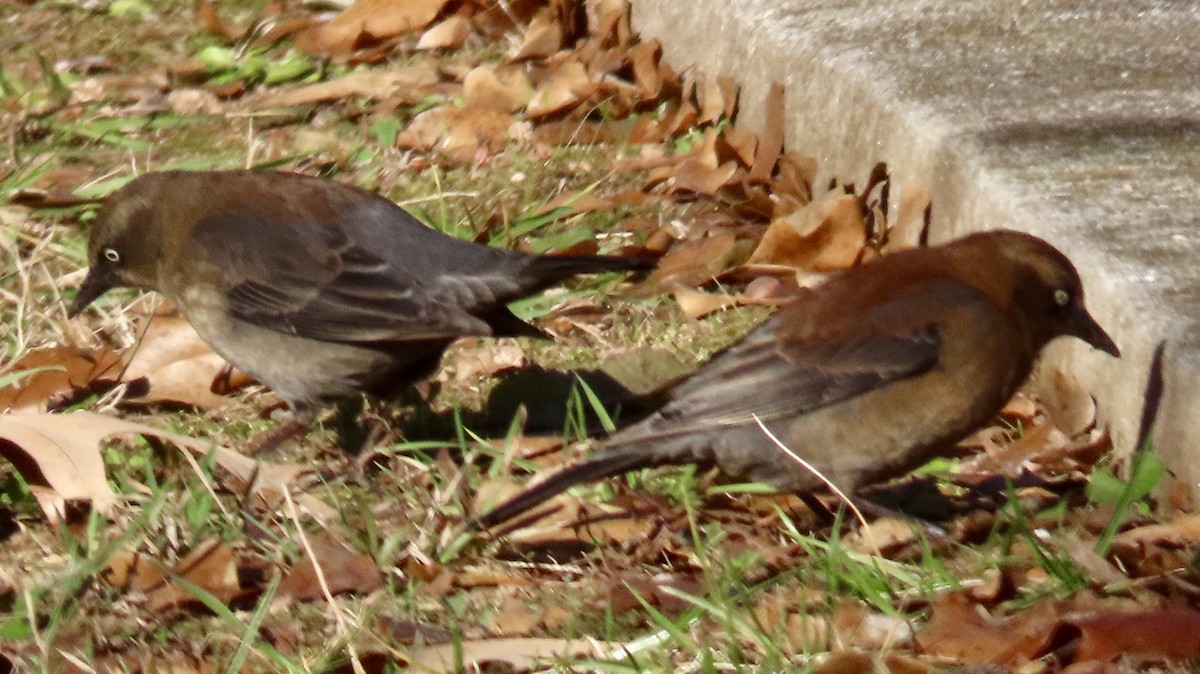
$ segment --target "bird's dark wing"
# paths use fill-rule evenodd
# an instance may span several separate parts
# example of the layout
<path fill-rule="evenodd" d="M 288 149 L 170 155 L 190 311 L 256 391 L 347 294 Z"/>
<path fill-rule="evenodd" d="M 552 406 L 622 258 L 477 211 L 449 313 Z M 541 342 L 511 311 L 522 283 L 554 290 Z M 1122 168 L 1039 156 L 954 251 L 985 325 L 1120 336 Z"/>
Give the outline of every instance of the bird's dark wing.
<path fill-rule="evenodd" d="M 225 290 L 231 313 L 236 317 L 273 330 L 309 338 L 349 342 L 378 342 L 449 338 L 472 334 L 489 334 L 488 324 L 455 304 L 433 298 L 425 282 L 346 236 L 340 228 L 308 222 L 288 224 L 287 236 L 280 236 L 281 226 L 243 216 L 220 215 L 201 220 L 191 233 L 192 243 L 223 273 L 237 280 Z"/>
<path fill-rule="evenodd" d="M 661 414 L 664 420 L 670 419 L 670 428 L 681 432 L 753 424 L 755 415 L 765 423 L 780 418 L 793 418 L 811 410 L 865 393 L 894 381 L 920 375 L 937 366 L 941 338 L 935 324 L 920 325 L 900 334 L 866 332 L 830 341 L 797 339 L 777 336 L 770 321 L 718 356 L 677 388 Z"/>

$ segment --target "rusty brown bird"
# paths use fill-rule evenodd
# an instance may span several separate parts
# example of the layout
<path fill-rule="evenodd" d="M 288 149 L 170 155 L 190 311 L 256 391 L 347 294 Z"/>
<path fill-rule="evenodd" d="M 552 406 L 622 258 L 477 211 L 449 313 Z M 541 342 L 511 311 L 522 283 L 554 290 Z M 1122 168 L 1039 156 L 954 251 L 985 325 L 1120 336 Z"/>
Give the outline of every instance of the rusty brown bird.
<path fill-rule="evenodd" d="M 766 483 L 786 492 L 809 493 L 825 483 L 785 453 L 763 432 L 763 426 L 845 493 L 912 470 L 989 421 L 1026 380 L 1041 349 L 1058 336 L 1074 336 L 1115 357 L 1119 348 L 1086 310 L 1081 281 L 1072 263 L 1048 242 L 1024 233 L 996 231 L 972 235 L 945 245 L 900 252 L 842 273 L 807 293 L 716 356 L 667 393 L 667 403 L 648 418 L 611 436 L 595 455 L 552 476 L 476 519 L 473 526 L 489 528 L 524 512 L 573 485 L 646 467 L 690 463 L 714 465 L 730 477 Z"/>
<path fill-rule="evenodd" d="M 434 371 L 446 346 L 460 336 L 542 336 L 540 331 L 514 316 L 505 305 L 576 274 L 648 268 L 647 260 L 610 257 L 528 255 L 459 240 L 425 226 L 393 202 L 375 194 L 329 180 L 281 172 L 209 171 L 148 173 L 132 181 L 106 199 L 92 227 L 88 249 L 90 269 L 68 313 L 74 316 L 112 287 L 154 289 L 169 298 L 216 353 L 270 387 L 294 410 L 297 420 L 306 424 L 323 404 L 364 392 L 387 397 Z"/>

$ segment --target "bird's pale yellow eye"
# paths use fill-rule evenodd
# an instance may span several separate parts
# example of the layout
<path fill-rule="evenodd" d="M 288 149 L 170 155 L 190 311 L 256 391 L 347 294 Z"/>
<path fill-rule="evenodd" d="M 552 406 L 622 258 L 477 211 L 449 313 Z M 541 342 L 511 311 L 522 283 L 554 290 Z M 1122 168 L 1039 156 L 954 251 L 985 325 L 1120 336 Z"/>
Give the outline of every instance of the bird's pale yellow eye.
<path fill-rule="evenodd" d="M 1058 306 L 1063 307 L 1067 306 L 1069 303 L 1071 298 L 1069 292 L 1063 289 L 1059 289 L 1054 292 L 1054 301 Z"/>
<path fill-rule="evenodd" d="M 109 262 L 115 264 L 119 263 L 121 258 L 120 253 L 115 249 L 110 247 L 103 249 L 102 253 L 103 257 Z"/>

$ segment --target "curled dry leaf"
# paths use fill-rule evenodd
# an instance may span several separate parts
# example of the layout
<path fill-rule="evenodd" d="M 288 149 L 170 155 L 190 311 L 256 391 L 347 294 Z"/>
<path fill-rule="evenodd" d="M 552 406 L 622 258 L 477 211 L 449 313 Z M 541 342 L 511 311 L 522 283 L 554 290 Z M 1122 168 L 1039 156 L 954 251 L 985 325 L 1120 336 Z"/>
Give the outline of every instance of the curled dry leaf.
<path fill-rule="evenodd" d="M 785 264 L 812 271 L 834 271 L 852 266 L 862 253 L 866 242 L 866 225 L 857 199 L 851 195 L 841 194 L 806 205 L 793 213 L 775 220 L 770 224 L 759 245 L 750 258 L 751 263 Z"/>
<path fill-rule="evenodd" d="M 1124 612 L 1098 612 L 1082 615 L 1072 615 L 1066 622 L 1078 628 L 1082 634 L 1075 657 L 1076 662 L 1092 661 L 1109 662 L 1126 655 L 1183 660 L 1200 658 L 1200 639 L 1195 638 L 1200 632 L 1200 612 L 1186 607 L 1166 607 L 1152 610 Z"/>
<path fill-rule="evenodd" d="M 924 653 L 953 658 L 967 664 L 984 664 L 1009 665 L 1030 660 L 1042 651 L 1059 619 L 1057 610 L 1047 602 L 1038 603 L 1014 617 L 1003 619 L 991 617 L 960 594 L 954 593 L 942 597 L 934 603 L 929 626 L 916 637 Z"/>
<path fill-rule="evenodd" d="M 345 55 L 357 48 L 363 40 L 381 40 L 421 29 L 429 25 L 438 15 L 448 0 L 359 0 L 327 22 L 314 26 L 297 36 L 296 43 L 298 47 L 309 53 Z"/>
<path fill-rule="evenodd" d="M 125 370 L 125 381 L 132 381 L 144 378 L 149 385 L 146 394 L 133 400 L 140 402 L 174 402 L 206 409 L 216 409 L 228 404 L 229 399 L 213 392 L 214 384 L 226 371 L 227 363 L 208 346 L 182 316 L 158 314 L 154 318 Z M 250 379 L 244 373 L 236 372 L 228 378 L 226 388 L 236 388 L 250 384 Z"/>
<path fill-rule="evenodd" d="M 915 183 L 908 183 L 901 188 L 900 192 L 896 218 L 888 233 L 888 241 L 885 251 L 890 252 L 918 246 L 924 226 L 924 214 L 931 202 L 930 195 L 923 185 Z"/>
<path fill-rule="evenodd" d="M 464 16 L 454 15 L 429 28 L 421 37 L 416 44 L 416 50 L 432 50 L 458 47 L 463 45 L 471 31 L 470 23 Z"/>
<path fill-rule="evenodd" d="M 8 386 L 0 388 L 0 409 L 19 410 L 44 409 L 49 399 L 86 387 L 103 378 L 115 379 L 119 374 L 119 355 L 107 348 L 84 350 L 73 347 L 51 347 L 31 351 L 15 362 L 6 364 L 1 378 L 14 378 Z"/>
<path fill-rule="evenodd" d="M 1091 395 L 1075 377 L 1061 368 L 1050 368 L 1041 377 L 1041 401 L 1051 422 L 1069 437 L 1075 437 L 1093 426 L 1096 418 L 1096 405 Z"/>
<path fill-rule="evenodd" d="M 627 54 L 632 68 L 634 81 L 642 98 L 646 100 L 655 100 L 659 97 L 663 84 L 658 65 L 662 52 L 661 45 L 656 38 L 645 42 L 640 42 L 629 49 Z"/>
<path fill-rule="evenodd" d="M 738 263 L 738 240 L 731 231 L 719 231 L 705 238 L 686 240 L 674 246 L 663 256 L 647 283 L 669 287 L 677 285 L 695 286 L 707 283 L 723 271 Z"/>
<path fill-rule="evenodd" d="M 773 82 L 764 103 L 765 117 L 763 130 L 759 137 L 759 142 L 756 149 L 754 164 L 750 172 L 750 180 L 757 182 L 767 182 L 771 177 L 784 147 L 785 110 L 784 105 L 785 91 L 783 85 Z"/>
<path fill-rule="evenodd" d="M 511 134 L 515 133 L 515 119 L 509 115 L 498 111 L 472 107 L 459 107 L 445 105 L 421 112 L 398 136 L 396 142 L 399 147 L 421 151 L 435 150 L 452 161 L 468 163 L 476 159 L 479 153 L 494 153 L 503 150 L 507 145 Z"/>
<path fill-rule="evenodd" d="M 696 84 L 696 96 L 698 107 L 698 124 L 713 124 L 722 117 L 726 108 L 725 93 L 715 79 L 711 77 L 701 77 Z"/>
<path fill-rule="evenodd" d="M 423 62 L 413 65 L 390 69 L 376 69 L 353 73 L 324 82 L 268 90 L 266 94 L 251 100 L 251 108 L 257 110 L 360 97 L 375 100 L 383 99 L 397 92 L 401 92 L 403 100 L 415 102 L 429 93 L 438 82 L 438 76 L 433 64 Z"/>
<path fill-rule="evenodd" d="M 287 573 L 277 589 L 281 596 L 288 596 L 299 601 L 312 601 L 322 599 L 324 595 L 318 578 L 318 570 L 332 595 L 349 593 L 367 594 L 383 586 L 383 578 L 373 559 L 355 550 L 346 543 L 325 533 L 307 537 L 312 556 L 307 553 Z"/>
<path fill-rule="evenodd" d="M 599 84 L 592 79 L 583 63 L 572 60 L 563 62 L 551 72 L 549 76 L 542 80 L 527 107 L 526 111 L 528 116 L 534 119 L 547 116 L 573 107 L 589 97 L 599 88 Z"/>
<path fill-rule="evenodd" d="M 509 113 L 515 112 L 525 106 L 533 96 L 533 89 L 528 77 L 522 69 L 509 67 L 493 68 L 482 64 L 470 71 L 465 77 L 463 83 L 463 91 L 467 106 Z"/>
<path fill-rule="evenodd" d="M 536 14 L 531 21 L 523 42 L 516 54 L 512 58 L 513 62 L 549 57 L 561 49 L 563 40 L 562 28 L 555 13 L 547 7 Z"/>
<path fill-rule="evenodd" d="M 406 654 L 409 659 L 408 668 L 414 671 L 474 671 L 486 662 L 496 667 L 500 663 L 506 663 L 511 671 L 531 671 L 537 666 L 583 657 L 607 659 L 623 652 L 621 644 L 598 641 L 590 638 L 572 641 L 560 639 L 538 638 L 510 638 L 506 639 L 464 640 L 456 643 L 407 649 Z"/>
<path fill-rule="evenodd" d="M 707 315 L 738 304 L 738 299 L 734 296 L 722 293 L 708 293 L 678 285 L 671 291 L 682 312 L 691 319 L 696 320 Z"/>

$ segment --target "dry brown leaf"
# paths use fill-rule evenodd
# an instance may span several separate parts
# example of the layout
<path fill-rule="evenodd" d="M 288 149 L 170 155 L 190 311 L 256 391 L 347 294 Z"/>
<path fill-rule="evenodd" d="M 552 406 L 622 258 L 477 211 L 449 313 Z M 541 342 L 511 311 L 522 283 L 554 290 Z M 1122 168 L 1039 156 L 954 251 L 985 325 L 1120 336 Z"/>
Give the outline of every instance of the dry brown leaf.
<path fill-rule="evenodd" d="M 30 351 L 17 361 L 5 364 L 3 377 L 25 371 L 30 373 L 6 387 L 0 389 L 0 410 L 18 410 L 43 409 L 50 398 L 84 388 L 104 377 L 115 379 L 119 374 L 119 355 L 107 348 L 84 350 L 73 347 L 58 346 Z"/>
<path fill-rule="evenodd" d="M 915 183 L 908 183 L 900 190 L 899 201 L 895 223 L 891 226 L 888 236 L 888 241 L 885 251 L 890 252 L 918 246 L 924 225 L 924 214 L 931 202 L 930 194 L 922 185 Z"/>
<path fill-rule="evenodd" d="M 1031 428 L 1016 441 L 977 457 L 968 466 L 964 466 L 964 472 L 1014 476 L 1021 473 L 1026 463 L 1036 461 L 1041 457 L 1058 454 L 1070 441 L 1065 435 L 1051 424 L 1043 423 Z"/>
<path fill-rule="evenodd" d="M 772 191 L 777 201 L 773 216 L 780 217 L 793 212 L 812 201 L 813 184 L 817 176 L 818 164 L 815 158 L 786 153 L 777 161 L 778 173 L 770 183 Z"/>
<path fill-rule="evenodd" d="M 224 603 L 228 603 L 238 596 L 242 591 L 232 548 L 217 539 L 210 539 L 199 546 L 176 564 L 167 577 L 165 584 L 148 591 L 149 608 L 155 612 L 161 612 L 187 604 L 201 602 L 191 590 L 173 581 L 173 577 L 178 577 L 208 592 Z"/>
<path fill-rule="evenodd" d="M 842 194 L 833 196 L 823 201 L 808 204 L 793 213 L 775 220 L 770 224 L 759 245 L 750 258 L 751 263 L 786 264 L 812 271 L 833 271 L 850 267 L 860 256 L 866 243 L 866 227 L 858 201 L 854 196 Z"/>
<path fill-rule="evenodd" d="M 715 79 L 711 77 L 701 77 L 696 83 L 696 96 L 698 107 L 698 124 L 714 124 L 721 118 L 726 108 L 723 91 Z"/>
<path fill-rule="evenodd" d="M 665 286 L 673 286 L 677 284 L 688 286 L 695 286 L 707 283 L 723 271 L 737 263 L 738 241 L 733 232 L 720 231 L 703 238 L 686 240 L 674 246 L 663 256 L 647 283 Z"/>
<path fill-rule="evenodd" d="M 943 674 L 943 670 L 910 657 L 894 652 L 886 652 L 876 655 L 854 651 L 843 651 L 829 654 L 816 669 L 811 670 L 811 674 Z"/>
<path fill-rule="evenodd" d="M 571 641 L 561 639 L 512 638 L 506 639 L 466 640 L 456 643 L 407 649 L 406 655 L 410 658 L 409 668 L 415 671 L 459 671 L 460 667 L 468 670 L 476 668 L 477 663 L 505 663 L 515 671 L 529 671 L 540 662 L 546 664 L 562 659 L 569 659 L 582 657 L 607 658 L 610 653 L 619 653 L 620 644 L 587 639 Z"/>
<path fill-rule="evenodd" d="M 537 13 L 531 21 L 523 42 L 516 54 L 512 58 L 512 62 L 543 58 L 553 55 L 561 49 L 563 40 L 562 28 L 555 13 L 551 9 L 547 8 Z"/>
<path fill-rule="evenodd" d="M 997 619 L 987 614 L 958 593 L 945 595 L 935 602 L 928 627 L 916 637 L 923 653 L 950 657 L 968 664 L 985 664 L 1008 665 L 1033 659 L 1049 640 L 1059 617 L 1055 608 L 1047 602 L 1038 603 L 1017 616 L 1006 619 Z"/>
<path fill-rule="evenodd" d="M 211 1 L 203 0 L 197 6 L 196 14 L 198 23 L 208 32 L 218 37 L 227 44 L 232 44 L 240 38 L 243 32 L 230 26 L 221 19 Z"/>
<path fill-rule="evenodd" d="M 524 600 L 516 596 L 505 598 L 497 608 L 491 626 L 494 632 L 501 636 L 519 636 L 532 633 L 541 623 L 541 611 L 530 608 Z"/>
<path fill-rule="evenodd" d="M 296 44 L 305 51 L 338 55 L 346 54 L 357 48 L 363 39 L 380 40 L 422 29 L 433 21 L 441 11 L 448 0 L 359 0 L 328 21 L 314 26 L 297 38 Z"/>
<path fill-rule="evenodd" d="M 759 141 L 756 151 L 754 163 L 750 172 L 750 179 L 755 182 L 767 182 L 774 171 L 776 163 L 783 150 L 785 133 L 784 85 L 774 81 L 769 90 L 764 106 L 765 114 L 763 131 L 759 136 Z"/>
<path fill-rule="evenodd" d="M 278 586 L 279 596 L 288 596 L 298 601 L 312 601 L 321 599 L 325 596 L 318 580 L 318 567 L 330 594 L 337 596 L 344 593 L 367 594 L 383 586 L 383 578 L 373 559 L 359 552 L 327 533 L 311 535 L 307 539 L 313 555 L 306 553 L 287 573 Z"/>
<path fill-rule="evenodd" d="M 404 100 L 415 102 L 425 96 L 438 82 L 438 75 L 432 64 L 424 62 L 413 65 L 391 69 L 376 69 L 353 73 L 324 82 L 268 90 L 265 95 L 254 98 L 250 103 L 250 107 L 256 110 L 305 104 L 323 101 L 341 100 L 353 97 L 362 97 L 373 100 L 384 99 L 396 92 L 402 92 Z"/>
<path fill-rule="evenodd" d="M 107 482 L 105 466 L 99 447 L 102 441 L 113 435 L 141 432 L 144 427 L 101 415 L 85 412 L 77 412 L 69 414 L 0 415 L 0 456 L 7 458 L 30 484 L 46 488 L 49 493 L 41 492 L 48 499 L 39 501 L 50 521 L 57 522 L 65 517 L 65 500 L 86 500 L 102 511 L 111 505 L 117 497 Z"/>
<path fill-rule="evenodd" d="M 599 88 L 599 84 L 590 77 L 585 66 L 580 61 L 566 61 L 553 70 L 548 77 L 541 81 L 536 91 L 528 104 L 526 112 L 529 117 L 535 119 L 559 112 L 575 106 L 590 96 Z"/>
<path fill-rule="evenodd" d="M 882 517 L 870 523 L 865 527 L 846 536 L 844 544 L 850 549 L 869 554 L 887 556 L 904 547 L 917 542 L 917 533 L 916 526 L 912 522 L 893 517 Z"/>
<path fill-rule="evenodd" d="M 471 31 L 471 26 L 467 18 L 459 15 L 454 15 L 432 26 L 421 36 L 416 45 L 416 50 L 431 50 L 460 47 L 464 44 Z"/>
<path fill-rule="evenodd" d="M 661 58 L 661 45 L 656 38 L 645 42 L 639 42 L 628 50 L 628 57 L 632 68 L 634 81 L 643 100 L 654 100 L 658 98 L 662 88 L 663 82 L 659 72 L 658 63 Z"/>
<path fill-rule="evenodd" d="M 130 399 L 139 402 L 176 402 L 204 409 L 217 409 L 229 403 L 229 399 L 212 391 L 214 383 L 225 371 L 227 363 L 206 344 L 182 316 L 158 314 L 154 317 L 125 371 L 125 381 L 133 381 L 144 378 L 149 385 L 145 395 Z M 228 383 L 231 389 L 247 385 L 251 379 L 239 372 L 232 375 Z"/>
<path fill-rule="evenodd" d="M 1143 526 L 1123 532 L 1117 536 L 1116 542 L 1117 546 L 1133 546 L 1158 545 L 1176 547 L 1190 547 L 1200 544 L 1200 513 L 1193 513 L 1184 515 L 1170 522 Z"/>
<path fill-rule="evenodd" d="M 1200 611 L 1183 607 L 1166 607 L 1153 610 L 1126 612 L 1098 612 L 1082 615 L 1071 615 L 1066 622 L 1081 630 L 1082 635 L 1075 656 L 1076 662 L 1090 661 L 1111 662 L 1124 655 L 1144 656 L 1180 660 L 1200 658 L 1200 639 L 1195 638 L 1200 632 Z"/>
<path fill-rule="evenodd" d="M 750 131 L 731 126 L 723 128 L 720 139 L 724 146 L 729 148 L 732 158 L 736 158 L 746 168 L 752 167 L 758 142 L 757 136 Z"/>
<path fill-rule="evenodd" d="M 1070 437 L 1077 436 L 1093 426 L 1096 418 L 1096 406 L 1093 398 L 1076 377 L 1061 368 L 1051 368 L 1039 378 L 1042 384 L 1039 390 L 1046 413 L 1053 425 Z"/>
<path fill-rule="evenodd" d="M 419 113 L 397 138 L 397 146 L 422 151 L 434 150 L 452 160 L 462 163 L 469 163 L 478 157 L 503 150 L 507 145 L 516 123 L 512 116 L 498 111 L 471 107 L 459 107 L 445 105 Z"/>
<path fill-rule="evenodd" d="M 524 107 L 533 96 L 533 89 L 528 77 L 522 69 L 508 67 L 494 68 L 485 64 L 471 70 L 465 77 L 463 83 L 463 92 L 467 106 L 483 109 L 497 110 L 508 113 L 514 112 Z"/>
<path fill-rule="evenodd" d="M 691 319 L 696 320 L 712 313 L 738 304 L 737 298 L 731 295 L 720 293 L 708 293 L 679 285 L 672 292 L 674 297 L 682 312 Z"/>
<path fill-rule="evenodd" d="M 902 615 L 888 615 L 872 610 L 860 601 L 846 599 L 839 601 L 831 621 L 832 635 L 835 646 L 840 648 L 879 649 L 889 645 L 898 645 L 910 642 L 914 636 L 910 622 Z"/>
<path fill-rule="evenodd" d="M 104 463 L 99 448 L 100 443 L 111 436 L 135 434 L 147 435 L 169 441 L 198 457 L 215 453 L 216 465 L 240 481 L 236 492 L 264 495 L 279 493 L 311 468 L 294 465 L 261 463 L 225 448 L 214 448 L 207 443 L 140 424 L 89 412 L 75 412 L 68 414 L 29 414 L 0 416 L 0 455 L 12 462 L 31 485 L 43 487 L 57 499 L 45 511 L 53 522 L 61 518 L 63 502 L 67 500 L 91 500 L 96 507 L 102 508 L 113 502 L 115 496 L 107 482 Z M 300 494 L 295 498 L 301 508 L 317 519 L 329 521 L 336 517 L 336 511 L 310 495 Z M 252 482 L 252 490 L 244 487 Z"/>

